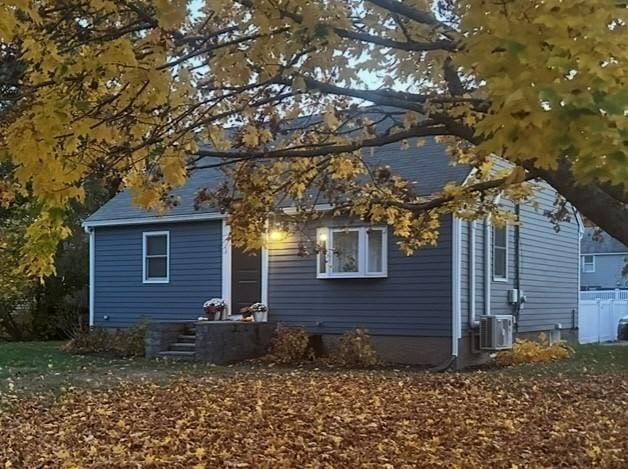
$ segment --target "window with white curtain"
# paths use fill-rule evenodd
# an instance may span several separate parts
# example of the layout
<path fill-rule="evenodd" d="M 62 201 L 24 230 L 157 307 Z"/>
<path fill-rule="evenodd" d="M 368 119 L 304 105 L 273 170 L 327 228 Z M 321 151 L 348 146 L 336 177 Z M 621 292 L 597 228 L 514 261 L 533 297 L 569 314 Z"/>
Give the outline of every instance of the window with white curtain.
<path fill-rule="evenodd" d="M 340 278 L 387 277 L 387 231 L 385 227 L 351 227 L 349 228 L 318 228 L 317 233 L 317 240 L 319 248 L 317 263 L 317 278 Z"/>

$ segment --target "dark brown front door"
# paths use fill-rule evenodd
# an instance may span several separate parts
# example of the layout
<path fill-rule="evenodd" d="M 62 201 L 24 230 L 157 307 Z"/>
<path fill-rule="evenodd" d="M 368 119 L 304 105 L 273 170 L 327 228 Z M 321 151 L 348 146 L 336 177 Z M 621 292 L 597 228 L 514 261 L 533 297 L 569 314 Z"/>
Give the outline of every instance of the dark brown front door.
<path fill-rule="evenodd" d="M 245 253 L 240 249 L 234 247 L 231 254 L 232 260 L 232 283 L 231 287 L 232 301 L 232 314 L 239 314 L 241 308 L 261 301 L 261 255 L 260 251 L 250 251 Z"/>

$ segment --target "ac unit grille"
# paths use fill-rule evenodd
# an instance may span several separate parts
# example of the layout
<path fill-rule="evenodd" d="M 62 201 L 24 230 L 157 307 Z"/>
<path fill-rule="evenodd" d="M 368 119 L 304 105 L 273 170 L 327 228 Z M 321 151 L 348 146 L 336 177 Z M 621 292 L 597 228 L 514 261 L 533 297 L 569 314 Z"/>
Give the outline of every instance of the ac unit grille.
<path fill-rule="evenodd" d="M 512 316 L 508 315 L 486 315 L 480 317 L 480 348 L 484 350 L 504 350 L 512 348 L 513 320 Z"/>

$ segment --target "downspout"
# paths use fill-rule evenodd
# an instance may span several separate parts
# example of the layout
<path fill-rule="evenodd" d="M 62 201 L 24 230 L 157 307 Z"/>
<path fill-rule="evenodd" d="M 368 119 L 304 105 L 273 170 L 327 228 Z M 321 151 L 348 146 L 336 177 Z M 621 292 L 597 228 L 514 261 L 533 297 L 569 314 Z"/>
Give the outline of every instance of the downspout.
<path fill-rule="evenodd" d="M 582 263 L 581 242 L 585 232 L 584 227 L 583 221 L 577 210 L 572 206 L 573 213 L 574 211 L 574 216 L 578 224 L 578 243 L 577 282 L 577 297 L 576 302 L 577 308 L 572 310 L 572 329 L 579 329 L 579 307 L 580 301 L 581 279 Z"/>
<path fill-rule="evenodd" d="M 491 248 L 491 227 L 489 219 L 487 217 L 484 221 L 484 314 L 489 315 L 491 314 L 491 293 L 492 271 L 491 265 L 492 259 L 490 250 Z"/>
<path fill-rule="evenodd" d="M 515 204 L 515 212 L 517 223 L 515 226 L 515 266 L 516 282 L 515 287 L 517 290 L 517 301 L 515 305 L 515 310 L 514 333 L 518 332 L 519 319 L 523 301 L 522 301 L 521 278 L 521 245 L 520 222 L 520 204 Z"/>
<path fill-rule="evenodd" d="M 452 347 L 451 356 L 457 358 L 459 354 L 459 341 L 461 334 L 461 254 L 461 220 L 453 215 L 452 222 L 452 311 Z"/>
<path fill-rule="evenodd" d="M 89 295 L 89 326 L 92 327 L 94 326 L 95 311 L 94 307 L 95 271 L 95 228 L 83 225 L 85 231 L 89 236 L 89 285 L 88 289 Z"/>
<path fill-rule="evenodd" d="M 461 256 L 460 250 L 461 246 L 461 221 L 452 214 L 451 263 L 451 294 L 450 292 L 452 314 L 451 319 L 451 354 L 444 362 L 434 367 L 430 368 L 430 371 L 437 372 L 445 371 L 452 367 L 457 368 L 459 353 L 459 340 L 461 333 L 461 289 L 460 278 Z"/>
<path fill-rule="evenodd" d="M 476 222 L 474 220 L 469 223 L 469 240 L 470 244 L 469 249 L 469 305 L 469 323 L 470 327 L 475 327 L 479 325 L 479 322 L 476 318 Z"/>

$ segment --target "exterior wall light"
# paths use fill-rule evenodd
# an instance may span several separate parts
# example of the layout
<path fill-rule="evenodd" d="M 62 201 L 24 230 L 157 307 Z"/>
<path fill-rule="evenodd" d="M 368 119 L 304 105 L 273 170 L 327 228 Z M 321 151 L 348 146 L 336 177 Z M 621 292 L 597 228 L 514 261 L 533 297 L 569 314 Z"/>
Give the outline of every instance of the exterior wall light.
<path fill-rule="evenodd" d="M 287 237 L 287 232 L 279 229 L 274 229 L 270 231 L 269 237 L 271 241 L 276 242 L 282 241 L 286 239 Z"/>

